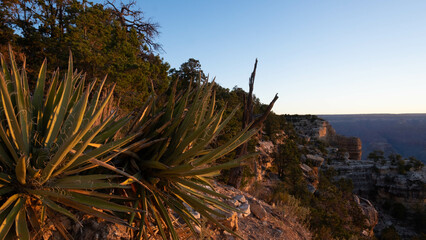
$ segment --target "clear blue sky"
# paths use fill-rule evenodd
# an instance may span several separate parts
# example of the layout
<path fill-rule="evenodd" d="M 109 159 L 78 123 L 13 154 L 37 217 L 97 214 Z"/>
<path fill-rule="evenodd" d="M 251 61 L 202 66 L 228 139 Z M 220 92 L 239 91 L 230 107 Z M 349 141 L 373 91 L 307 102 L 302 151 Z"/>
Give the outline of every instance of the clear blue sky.
<path fill-rule="evenodd" d="M 237 86 L 247 90 L 248 78 L 252 70 L 255 58 L 259 58 L 259 62 L 254 91 L 263 103 L 268 103 L 277 92 L 280 97 L 274 108 L 275 113 L 304 114 L 395 113 L 426 113 L 426 1 L 374 1 L 370 0 L 338 1 L 287 1 L 187 0 L 177 1 L 143 0 L 138 3 L 139 8 L 144 11 L 146 16 L 159 23 L 161 34 L 157 40 L 162 44 L 165 52 L 161 54 L 171 66 L 177 68 L 191 57 L 200 60 L 203 70 L 223 86 L 229 88 Z"/>

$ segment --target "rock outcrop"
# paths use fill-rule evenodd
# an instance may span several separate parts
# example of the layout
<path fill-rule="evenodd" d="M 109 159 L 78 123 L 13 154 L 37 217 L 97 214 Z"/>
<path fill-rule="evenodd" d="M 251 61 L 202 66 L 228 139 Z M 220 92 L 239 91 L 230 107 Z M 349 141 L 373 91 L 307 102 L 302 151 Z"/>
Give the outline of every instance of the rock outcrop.
<path fill-rule="evenodd" d="M 370 192 L 374 191 L 376 185 L 373 177 L 374 171 L 374 161 L 368 161 L 364 160 L 360 161 L 356 160 L 346 160 L 344 161 L 332 161 L 328 164 L 323 166 L 323 169 L 334 169 L 337 173 L 337 178 L 342 178 L 349 179 L 352 181 L 354 189 L 353 188 L 354 193 L 363 195 L 364 196 L 368 195 Z"/>
<path fill-rule="evenodd" d="M 259 143 L 256 147 L 256 152 L 258 152 L 260 156 L 256 159 L 254 172 L 255 174 L 255 180 L 258 181 L 262 181 L 264 176 L 266 175 L 266 171 L 272 167 L 273 165 L 274 158 L 273 154 L 277 151 L 277 146 L 271 141 L 259 141 Z"/>
<path fill-rule="evenodd" d="M 354 195 L 354 199 L 355 201 L 358 205 L 363 213 L 366 217 L 365 222 L 366 229 L 363 230 L 363 235 L 369 237 L 374 237 L 374 229 L 376 225 L 377 225 L 379 220 L 379 216 L 377 211 L 371 202 L 367 199 Z"/>
<path fill-rule="evenodd" d="M 421 170 L 415 171 L 411 171 L 405 174 L 399 174 L 396 170 L 390 171 L 382 175 L 380 171 L 372 176 L 375 178 L 374 184 L 377 190 L 377 194 L 379 198 L 386 199 L 391 199 L 399 202 L 409 207 L 413 208 L 419 206 L 426 208 L 426 169 L 424 166 Z"/>
<path fill-rule="evenodd" d="M 313 117 L 309 118 L 304 117 L 300 116 L 293 116 L 288 119 L 293 125 L 295 129 L 299 136 L 308 141 L 314 139 L 322 141 L 340 149 L 342 151 L 349 152 L 349 159 L 356 160 L 361 160 L 362 152 L 362 143 L 360 138 L 354 137 L 348 137 L 337 134 L 334 128 L 326 121 L 322 119 Z"/>
<path fill-rule="evenodd" d="M 228 226 L 238 230 L 235 232 L 240 235 L 243 239 L 263 239 L 280 240 L 282 239 L 307 240 L 312 238 L 310 231 L 294 219 L 288 218 L 283 214 L 282 209 L 276 208 L 261 200 L 256 198 L 249 194 L 227 185 L 216 183 L 215 186 L 216 191 L 220 193 L 231 197 L 230 201 L 231 205 L 238 206 L 238 210 L 243 210 L 242 207 L 247 203 L 250 214 L 238 214 L 236 220 L 234 216 L 229 217 L 229 224 Z M 224 240 L 238 239 L 235 237 L 222 231 L 213 231 L 211 235 L 211 239 L 216 240 Z"/>
<path fill-rule="evenodd" d="M 344 151 L 349 153 L 349 159 L 356 160 L 361 160 L 362 152 L 362 143 L 360 139 L 361 138 L 353 137 L 348 137 L 339 135 L 335 135 L 330 141 L 329 143 L 334 146 L 338 147 L 341 151 Z"/>
<path fill-rule="evenodd" d="M 340 178 L 351 179 L 354 187 L 354 192 L 363 196 L 368 196 L 373 194 L 380 199 L 390 199 L 402 203 L 408 207 L 422 206 L 426 206 L 426 168 L 422 167 L 421 169 L 415 170 L 413 169 L 404 174 L 401 174 L 396 166 L 390 161 L 380 163 L 367 160 L 358 161 L 350 160 L 343 161 L 330 161 L 329 164 L 323 165 L 323 169 L 334 169 L 337 173 L 336 178 Z"/>

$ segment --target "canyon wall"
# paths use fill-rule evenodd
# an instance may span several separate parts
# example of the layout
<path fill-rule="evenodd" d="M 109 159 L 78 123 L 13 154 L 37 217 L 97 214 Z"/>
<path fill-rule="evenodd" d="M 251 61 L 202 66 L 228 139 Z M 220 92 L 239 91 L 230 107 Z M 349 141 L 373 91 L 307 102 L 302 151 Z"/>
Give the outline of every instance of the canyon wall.
<path fill-rule="evenodd" d="M 299 134 L 303 138 L 309 141 L 311 138 L 320 140 L 349 154 L 349 159 L 354 160 L 361 160 L 362 152 L 362 143 L 360 138 L 354 137 L 349 137 L 337 134 L 334 128 L 327 121 L 317 118 L 307 119 L 299 116 L 299 117 L 292 116 L 288 118 L 293 125 L 295 129 Z"/>

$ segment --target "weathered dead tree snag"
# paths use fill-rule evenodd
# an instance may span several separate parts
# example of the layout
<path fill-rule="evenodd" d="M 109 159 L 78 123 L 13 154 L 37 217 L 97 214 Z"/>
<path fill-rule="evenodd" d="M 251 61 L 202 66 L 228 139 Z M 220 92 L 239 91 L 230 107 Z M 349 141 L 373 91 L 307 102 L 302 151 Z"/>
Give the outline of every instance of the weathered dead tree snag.
<path fill-rule="evenodd" d="M 249 92 L 246 99 L 245 94 L 243 99 L 244 105 L 244 109 L 242 123 L 242 129 L 243 129 L 250 125 L 250 129 L 256 128 L 261 131 L 263 123 L 271 111 L 275 102 L 278 98 L 278 94 L 276 94 L 273 100 L 269 104 L 265 112 L 259 117 L 255 118 L 253 112 L 253 93 L 254 83 L 256 72 L 258 60 L 256 58 L 254 66 L 254 69 L 249 79 Z M 236 188 L 240 188 L 242 177 L 243 168 L 244 167 L 241 166 L 231 169 L 228 184 Z M 248 141 L 238 148 L 237 153 L 238 157 L 242 156 L 248 153 Z"/>
<path fill-rule="evenodd" d="M 133 0 L 126 4 L 121 2 L 121 6 L 117 7 L 113 1 L 108 1 L 103 5 L 110 7 L 112 13 L 117 19 L 120 23 L 122 27 L 128 29 L 128 31 L 135 30 L 142 38 L 145 44 L 149 47 L 155 50 L 162 50 L 161 45 L 153 41 L 159 34 L 158 27 L 159 29 L 159 24 L 151 21 L 151 19 L 145 19 L 143 11 L 138 10 L 134 10 L 137 2 Z"/>

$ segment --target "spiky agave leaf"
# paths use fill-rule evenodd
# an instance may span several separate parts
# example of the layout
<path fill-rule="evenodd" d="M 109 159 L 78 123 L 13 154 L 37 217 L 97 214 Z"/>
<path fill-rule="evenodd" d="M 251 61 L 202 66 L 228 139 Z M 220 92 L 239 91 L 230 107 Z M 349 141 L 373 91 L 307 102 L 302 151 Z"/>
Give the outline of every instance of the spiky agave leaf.
<path fill-rule="evenodd" d="M 1 54 L 0 89 L 0 165 L 1 171 L 0 176 L 0 240 L 11 234 L 10 230 L 14 228 L 19 239 L 31 239 L 31 232 L 38 230 L 43 223 L 41 215 L 51 216 L 56 212 L 77 220 L 70 208 L 90 214 L 116 223 L 127 224 L 124 220 L 116 216 L 113 212 L 131 212 L 135 209 L 110 201 L 124 198 L 96 191 L 107 188 L 123 188 L 127 187 L 117 183 L 117 175 L 88 173 L 83 170 L 96 167 L 112 159 L 111 152 L 128 143 L 135 135 L 130 135 L 117 141 L 110 141 L 106 144 L 102 144 L 116 133 L 108 130 L 106 125 L 118 131 L 127 121 L 118 119 L 113 114 L 100 124 L 95 124 L 112 95 L 113 87 L 103 101 L 98 96 L 103 90 L 105 79 L 98 86 L 95 94 L 91 94 L 97 83 L 93 82 L 85 88 L 84 75 L 73 71 L 73 63 L 71 53 L 68 68 L 63 81 L 60 81 L 58 69 L 53 75 L 47 94 L 44 96 L 46 81 L 46 60 L 42 64 L 33 95 L 29 92 L 24 65 L 20 71 L 16 63 L 12 49 L 9 49 L 11 64 L 10 70 Z M 57 225 L 59 231 L 63 232 L 61 225 Z M 96 142 L 96 148 L 91 144 Z"/>
<path fill-rule="evenodd" d="M 228 169 L 237 166 L 243 160 L 254 156 L 249 155 L 221 164 L 214 164 L 216 160 L 232 151 L 252 137 L 258 130 L 246 128 L 225 144 L 216 148 L 211 148 L 210 142 L 216 138 L 233 116 L 235 111 L 223 120 L 224 109 L 217 110 L 215 104 L 215 94 L 213 90 L 213 83 L 204 82 L 197 85 L 195 89 L 189 89 L 183 94 L 176 96 L 175 88 L 173 88 L 166 104 L 162 107 L 157 105 L 154 99 L 148 102 L 138 118 L 132 123 L 135 127 L 131 131 L 139 132 L 140 136 L 132 142 L 143 141 L 150 139 L 164 139 L 144 148 L 130 147 L 129 151 L 135 152 L 123 158 L 130 159 L 131 164 L 127 164 L 127 172 L 132 173 L 143 185 L 136 183 L 132 178 L 125 181 L 123 185 L 132 184 L 132 189 L 127 191 L 135 196 L 139 196 L 139 200 L 135 202 L 135 206 L 141 209 L 143 213 L 136 213 L 132 216 L 131 221 L 136 221 L 140 230 L 138 234 L 139 239 L 146 237 L 150 232 L 147 224 L 148 220 L 155 222 L 163 239 L 179 239 L 173 224 L 173 218 L 169 210 L 179 215 L 193 231 L 193 224 L 200 225 L 199 221 L 192 215 L 187 206 L 198 212 L 204 217 L 220 226 L 228 231 L 233 232 L 221 224 L 215 216 L 223 216 L 223 211 L 233 211 L 233 208 L 224 203 L 225 196 L 216 192 L 211 186 L 209 179 L 224 169 Z"/>

